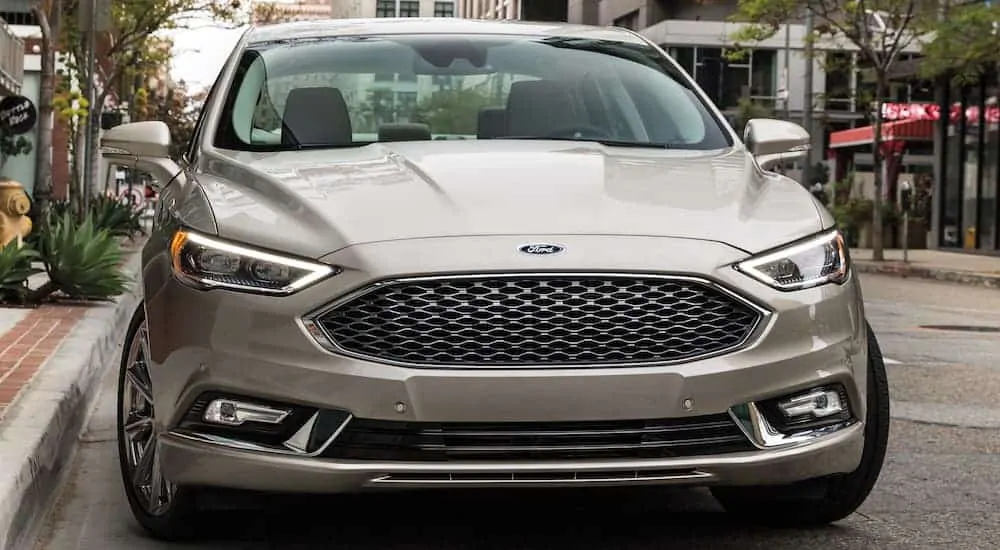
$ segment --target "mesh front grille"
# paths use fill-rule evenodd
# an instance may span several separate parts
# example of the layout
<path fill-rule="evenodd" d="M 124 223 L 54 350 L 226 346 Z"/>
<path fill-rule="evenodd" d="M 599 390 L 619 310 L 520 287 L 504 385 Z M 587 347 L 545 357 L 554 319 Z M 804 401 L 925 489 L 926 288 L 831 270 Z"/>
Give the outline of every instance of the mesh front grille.
<path fill-rule="evenodd" d="M 735 348 L 745 342 L 762 317 L 759 311 L 715 288 L 693 280 L 651 277 L 587 276 L 536 276 L 455 278 L 408 280 L 379 285 L 324 314 L 317 320 L 341 349 L 377 359 L 421 365 L 490 366 L 542 365 L 547 366 L 617 364 L 682 361 Z"/>
<path fill-rule="evenodd" d="M 419 461 L 616 459 L 656 459 L 712 455 L 751 451 L 755 448 L 726 413 L 683 419 L 634 420 L 598 422 L 524 423 L 430 423 L 353 419 L 323 456 L 342 460 Z"/>

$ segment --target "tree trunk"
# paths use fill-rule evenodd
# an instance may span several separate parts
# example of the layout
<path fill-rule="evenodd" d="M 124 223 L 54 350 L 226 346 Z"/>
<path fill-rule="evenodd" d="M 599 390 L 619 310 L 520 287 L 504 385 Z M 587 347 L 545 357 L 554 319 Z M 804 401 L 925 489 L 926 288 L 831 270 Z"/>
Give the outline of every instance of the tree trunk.
<path fill-rule="evenodd" d="M 93 153 L 88 152 L 84 170 L 89 171 L 91 188 L 84 190 L 85 197 L 82 204 L 89 205 L 92 198 L 98 195 L 98 189 L 102 194 L 106 183 L 106 177 L 102 178 L 99 169 L 101 165 L 100 140 L 101 127 L 100 126 L 104 103 L 108 95 L 107 83 L 104 83 L 103 89 L 95 98 L 95 102 L 90 107 L 88 112 L 86 132 L 91 134 L 91 144 L 94 149 Z"/>
<path fill-rule="evenodd" d="M 886 79 L 886 70 L 877 69 L 876 78 L 875 107 L 875 118 L 873 130 L 873 173 L 874 189 L 873 210 L 872 231 L 873 261 L 884 261 L 882 212 L 883 204 L 882 196 L 884 183 L 882 176 L 882 168 L 883 164 L 881 150 L 882 138 L 881 134 L 882 126 L 882 103 L 885 97 Z"/>
<path fill-rule="evenodd" d="M 48 18 L 48 11 L 41 4 L 32 8 L 42 31 L 40 85 L 38 107 L 38 141 L 36 149 L 36 178 L 33 193 L 39 215 L 46 213 L 52 193 L 52 181 L 53 157 L 52 153 L 54 116 L 53 105 L 55 90 L 55 40 L 53 24 Z M 61 8 L 56 0 L 53 12 Z"/>

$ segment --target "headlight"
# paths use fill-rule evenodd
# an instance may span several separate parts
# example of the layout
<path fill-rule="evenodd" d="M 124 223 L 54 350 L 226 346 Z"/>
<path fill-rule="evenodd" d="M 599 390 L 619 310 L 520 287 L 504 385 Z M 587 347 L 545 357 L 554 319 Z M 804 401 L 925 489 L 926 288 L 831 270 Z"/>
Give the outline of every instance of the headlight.
<path fill-rule="evenodd" d="M 783 291 L 798 290 L 817 286 L 828 283 L 841 284 L 847 280 L 849 271 L 849 254 L 842 235 L 838 230 L 832 230 L 755 257 L 736 264 L 737 269 L 772 287 Z"/>
<path fill-rule="evenodd" d="M 185 230 L 175 232 L 170 248 L 174 273 L 181 280 L 198 288 L 224 288 L 239 291 L 283 295 L 291 294 L 330 275 L 336 274 L 339 270 L 333 266 L 281 256 L 230 243 Z"/>

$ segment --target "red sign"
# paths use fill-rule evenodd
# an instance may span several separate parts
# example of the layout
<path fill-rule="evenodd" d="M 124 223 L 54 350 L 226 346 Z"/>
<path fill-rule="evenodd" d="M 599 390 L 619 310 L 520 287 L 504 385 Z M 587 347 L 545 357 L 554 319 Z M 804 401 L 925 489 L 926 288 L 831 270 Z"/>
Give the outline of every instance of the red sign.
<path fill-rule="evenodd" d="M 941 116 L 941 110 L 939 104 L 929 103 L 882 103 L 882 114 L 883 120 L 891 121 L 900 120 L 939 120 Z M 985 119 L 987 123 L 995 123 L 1000 122 L 1000 106 L 994 105 L 986 106 Z M 965 111 L 965 119 L 969 122 L 977 123 L 980 115 L 980 106 L 968 106 Z M 951 109 L 949 119 L 952 123 L 958 121 L 962 113 L 961 104 L 954 104 Z"/>

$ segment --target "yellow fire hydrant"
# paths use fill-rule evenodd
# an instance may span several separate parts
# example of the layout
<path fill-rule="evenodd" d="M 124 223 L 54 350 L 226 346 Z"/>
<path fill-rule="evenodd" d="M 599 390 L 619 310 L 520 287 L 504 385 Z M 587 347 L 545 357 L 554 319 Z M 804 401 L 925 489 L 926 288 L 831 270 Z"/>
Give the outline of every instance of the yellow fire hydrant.
<path fill-rule="evenodd" d="M 21 184 L 12 180 L 2 180 L 0 184 L 0 245 L 5 246 L 13 240 L 17 238 L 19 246 L 22 239 L 30 233 L 32 228 L 31 220 L 27 215 L 30 209 L 30 201 Z"/>

